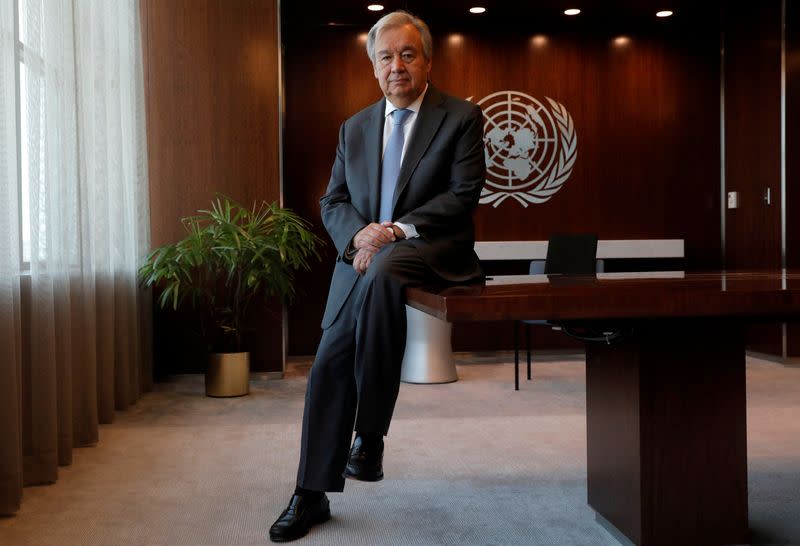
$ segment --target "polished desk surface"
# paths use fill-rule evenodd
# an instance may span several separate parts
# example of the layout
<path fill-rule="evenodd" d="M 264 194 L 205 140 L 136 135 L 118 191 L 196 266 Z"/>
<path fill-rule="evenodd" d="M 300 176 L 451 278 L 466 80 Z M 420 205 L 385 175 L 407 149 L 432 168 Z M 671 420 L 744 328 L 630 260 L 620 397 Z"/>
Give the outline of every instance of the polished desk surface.
<path fill-rule="evenodd" d="M 549 320 L 696 317 L 708 316 L 781 317 L 800 314 L 800 270 L 764 270 L 752 271 L 601 273 L 594 275 L 524 275 L 489 277 L 484 284 L 412 287 L 407 289 L 408 305 L 449 322 L 540 318 Z"/>

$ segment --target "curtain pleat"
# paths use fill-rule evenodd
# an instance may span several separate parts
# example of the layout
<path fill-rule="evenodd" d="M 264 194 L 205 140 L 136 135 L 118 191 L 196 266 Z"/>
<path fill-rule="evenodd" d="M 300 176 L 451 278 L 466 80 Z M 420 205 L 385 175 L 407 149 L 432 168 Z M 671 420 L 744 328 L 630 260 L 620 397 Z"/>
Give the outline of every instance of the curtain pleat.
<path fill-rule="evenodd" d="M 97 444 L 99 423 L 112 423 L 115 411 L 129 408 L 152 384 L 152 333 L 150 296 L 137 285 L 136 271 L 150 247 L 143 77 L 138 2 L 134 0 L 19 0 L 19 76 L 13 0 L 0 1 L 0 311 L 0 515 L 13 514 L 21 505 L 24 485 L 55 483 L 59 466 L 72 464 L 73 448 Z"/>
<path fill-rule="evenodd" d="M 108 424 L 113 422 L 115 406 L 115 390 L 114 367 L 106 364 L 114 361 L 115 326 L 113 318 L 114 314 L 114 295 L 113 278 L 106 274 L 98 277 L 95 289 L 97 322 L 96 327 L 97 383 L 97 393 L 98 419 L 100 424 Z"/>
<path fill-rule="evenodd" d="M 98 441 L 98 388 L 97 377 L 96 324 L 94 280 L 89 274 L 75 280 L 77 297 L 73 299 L 72 314 L 70 331 L 72 338 L 73 383 L 72 387 L 73 429 L 73 440 L 76 447 L 94 446 Z"/>
<path fill-rule="evenodd" d="M 21 369 L 19 340 L 20 336 L 20 319 L 19 315 L 20 303 L 18 283 L 4 271 L 0 284 L 0 348 L 2 352 L 0 363 L 0 515 L 12 514 L 19 509 L 22 497 L 23 478 L 22 450 L 21 379 L 19 373 Z M 3 236 L 6 226 L 2 225 L 6 220 L 5 215 L 0 214 L 3 218 L 0 222 L 0 250 L 7 248 L 7 238 Z M 0 196 L 2 203 L 8 203 L 4 198 L 8 192 L 4 190 Z M 0 116 L 3 109 L 0 105 Z"/>
<path fill-rule="evenodd" d="M 72 341 L 71 330 L 63 326 L 70 324 L 73 293 L 71 279 L 66 275 L 58 279 L 61 281 L 57 287 L 57 292 L 55 310 L 56 358 L 57 432 L 58 464 L 62 466 L 72 464 L 73 435 L 72 426 L 73 421 L 72 394 Z"/>
<path fill-rule="evenodd" d="M 2 359 L 0 368 L 0 516 L 16 512 L 20 506 L 22 495 L 22 469 L 20 391 L 20 378 L 18 374 L 20 369 L 19 352 L 16 347 L 16 339 L 15 324 L 19 324 L 18 318 L 14 316 L 16 308 L 14 295 L 15 291 L 14 283 L 4 280 L 0 286 L 0 350 L 2 350 Z M 0 231 L 5 226 L 0 225 Z"/>
<path fill-rule="evenodd" d="M 115 410 L 125 410 L 137 398 L 139 393 L 132 400 L 131 391 L 131 373 L 132 361 L 130 338 L 132 331 L 128 320 L 130 311 L 127 299 L 127 293 L 124 276 L 119 273 L 115 277 L 115 300 L 114 304 L 115 314 L 119 319 L 114 321 L 114 340 L 114 353 Z"/>
<path fill-rule="evenodd" d="M 0 515 L 10 514 L 19 509 L 22 495 L 21 388 L 20 334 L 19 249 L 17 236 L 19 219 L 17 176 L 17 147 L 11 144 L 16 142 L 16 114 L 17 110 L 13 20 L 14 10 L 13 0 L 0 0 Z"/>
<path fill-rule="evenodd" d="M 37 485 L 53 483 L 57 480 L 57 406 L 54 311 L 54 289 L 52 278 L 47 275 L 32 274 L 30 278 L 30 308 L 27 313 L 29 318 L 28 325 L 29 331 L 27 352 L 30 356 L 27 367 L 23 368 L 24 386 L 23 395 L 24 421 L 27 426 L 23 429 L 24 485 Z M 23 330 L 26 325 L 23 321 Z"/>

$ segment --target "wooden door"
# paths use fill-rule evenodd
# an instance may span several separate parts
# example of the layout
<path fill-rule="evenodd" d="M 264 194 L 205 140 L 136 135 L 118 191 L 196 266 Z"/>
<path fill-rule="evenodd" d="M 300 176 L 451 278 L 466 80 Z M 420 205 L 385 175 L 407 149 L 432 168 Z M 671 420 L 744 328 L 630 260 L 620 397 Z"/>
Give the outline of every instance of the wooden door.
<path fill-rule="evenodd" d="M 725 208 L 725 268 L 730 269 L 781 268 L 781 158 L 781 0 L 769 0 L 741 8 L 723 10 L 724 141 L 725 192 L 736 194 L 737 208 Z M 782 324 L 771 323 L 755 325 L 748 330 L 748 350 L 775 355 L 782 355 Z"/>

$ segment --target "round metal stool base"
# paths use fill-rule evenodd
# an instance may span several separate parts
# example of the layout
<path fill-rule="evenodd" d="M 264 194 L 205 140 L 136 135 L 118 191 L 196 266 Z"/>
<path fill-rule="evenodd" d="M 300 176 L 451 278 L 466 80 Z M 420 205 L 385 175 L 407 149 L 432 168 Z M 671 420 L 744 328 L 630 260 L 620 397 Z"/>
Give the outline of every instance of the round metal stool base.
<path fill-rule="evenodd" d="M 458 378 L 451 348 L 451 339 L 452 325 L 416 309 L 406 305 L 407 325 L 407 338 L 401 373 L 401 382 L 417 384 L 433 384 L 455 382 Z"/>

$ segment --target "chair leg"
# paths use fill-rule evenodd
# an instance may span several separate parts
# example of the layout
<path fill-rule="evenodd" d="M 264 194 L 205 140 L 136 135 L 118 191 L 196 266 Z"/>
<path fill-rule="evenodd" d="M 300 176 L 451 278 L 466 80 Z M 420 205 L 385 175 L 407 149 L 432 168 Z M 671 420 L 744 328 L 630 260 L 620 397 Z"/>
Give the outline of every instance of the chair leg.
<path fill-rule="evenodd" d="M 530 333 L 531 327 L 529 323 L 525 325 L 527 356 L 527 379 L 531 381 L 531 346 Z"/>
<path fill-rule="evenodd" d="M 519 321 L 514 321 L 514 357 L 515 379 L 515 390 L 519 391 L 519 325 Z"/>

